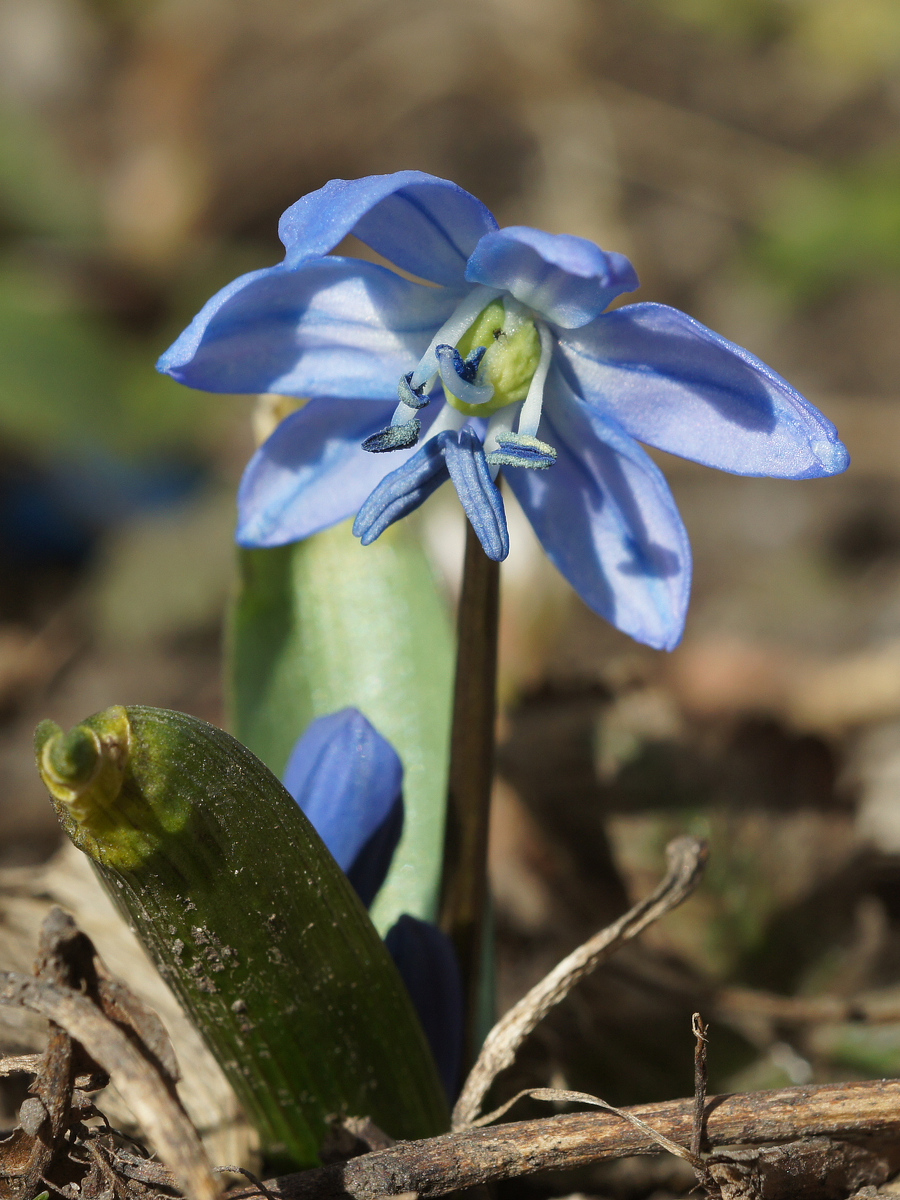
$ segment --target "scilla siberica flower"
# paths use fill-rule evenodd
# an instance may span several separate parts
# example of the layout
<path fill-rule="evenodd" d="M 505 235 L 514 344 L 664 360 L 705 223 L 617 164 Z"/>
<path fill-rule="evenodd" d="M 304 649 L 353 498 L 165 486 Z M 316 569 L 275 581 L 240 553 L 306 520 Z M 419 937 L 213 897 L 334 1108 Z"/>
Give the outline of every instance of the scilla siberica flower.
<path fill-rule="evenodd" d="M 188 385 L 210 391 L 284 394 L 313 400 L 281 424 L 250 462 L 240 488 L 238 541 L 245 546 L 275 546 L 305 537 L 356 513 L 354 532 L 368 544 L 450 478 L 488 556 L 501 561 L 509 551 L 506 518 L 496 478 L 501 468 L 549 556 L 588 605 L 630 635 L 652 646 L 671 649 L 680 639 L 691 584 L 688 537 L 664 477 L 635 440 L 734 473 L 800 479 L 840 473 L 850 461 L 833 425 L 781 377 L 754 356 L 674 308 L 646 302 L 606 311 L 615 298 L 639 286 L 631 262 L 582 238 L 518 226 L 502 229 L 482 202 L 454 184 L 415 170 L 349 181 L 334 180 L 285 211 L 278 230 L 287 252 L 283 263 L 242 276 L 219 292 L 160 360 L 159 369 Z M 409 279 L 379 264 L 329 254 L 350 233 L 401 270 L 437 287 Z"/>
<path fill-rule="evenodd" d="M 402 764 L 395 750 L 357 709 L 348 708 L 313 721 L 293 748 L 283 781 L 364 903 L 368 908 L 384 881 L 403 828 Z M 437 927 L 404 913 L 388 932 L 384 940 L 410 995 L 451 1103 L 458 1089 L 462 1050 L 463 1003 L 461 979 L 452 944 Z"/>

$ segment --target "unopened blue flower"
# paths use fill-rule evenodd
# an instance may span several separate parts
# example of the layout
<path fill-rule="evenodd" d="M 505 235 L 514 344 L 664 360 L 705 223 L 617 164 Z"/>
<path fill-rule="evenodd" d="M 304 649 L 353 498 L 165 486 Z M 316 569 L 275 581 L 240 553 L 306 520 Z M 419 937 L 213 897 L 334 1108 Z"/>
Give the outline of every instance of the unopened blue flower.
<path fill-rule="evenodd" d="M 610 302 L 639 286 L 636 273 L 624 255 L 606 252 L 585 239 L 522 227 L 501 228 L 479 200 L 452 183 L 413 170 L 351 181 L 335 180 L 298 201 L 281 218 L 284 262 L 240 277 L 217 294 L 161 359 L 158 367 L 187 385 L 211 391 L 269 393 L 313 398 L 307 406 L 284 421 L 250 462 L 240 489 L 238 541 L 245 546 L 274 546 L 300 539 L 356 513 L 355 532 L 368 543 L 450 477 L 488 555 L 499 560 L 509 552 L 506 519 L 495 476 L 501 468 L 551 559 L 590 607 L 642 642 L 669 649 L 679 641 L 686 613 L 691 570 L 688 538 L 664 477 L 635 440 L 733 473 L 800 479 L 838 473 L 849 459 L 833 425 L 783 379 L 753 355 L 671 307 L 645 302 L 607 311 Z M 402 271 L 329 253 L 351 233 Z"/>
<path fill-rule="evenodd" d="M 358 893 L 368 908 L 386 876 L 403 828 L 402 764 L 395 750 L 357 709 L 348 708 L 313 721 L 294 747 L 285 772 L 284 783 Z M 387 934 L 384 940 L 410 995 L 451 1102 L 458 1091 L 462 1051 L 463 1001 L 460 973 L 451 942 L 438 927 L 404 913 Z"/>
<path fill-rule="evenodd" d="M 294 747 L 285 770 L 284 783 L 368 908 L 384 881 L 403 829 L 402 764 L 396 751 L 358 710 L 349 708 L 314 720 Z"/>

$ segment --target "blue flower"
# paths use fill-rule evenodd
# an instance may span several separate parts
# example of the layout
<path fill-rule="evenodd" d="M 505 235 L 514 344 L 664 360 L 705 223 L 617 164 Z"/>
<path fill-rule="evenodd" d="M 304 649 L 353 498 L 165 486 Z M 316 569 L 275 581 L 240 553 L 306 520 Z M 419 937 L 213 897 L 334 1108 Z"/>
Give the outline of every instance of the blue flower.
<path fill-rule="evenodd" d="M 313 721 L 294 747 L 285 772 L 284 783 L 358 893 L 368 908 L 384 881 L 403 828 L 402 764 L 395 750 L 357 709 L 349 708 Z M 454 949 L 444 933 L 432 925 L 404 913 L 386 935 L 385 944 L 407 988 L 427 1038 L 451 1103 L 456 1098 L 462 1057 L 463 1003 L 461 979 Z"/>
<path fill-rule="evenodd" d="M 284 262 L 237 279 L 217 294 L 160 360 L 159 369 L 190 386 L 212 391 L 287 394 L 312 401 L 281 424 L 248 465 L 240 490 L 238 541 L 245 546 L 275 546 L 303 538 L 356 513 L 355 531 L 367 544 L 450 477 L 488 555 L 499 560 L 509 552 L 506 519 L 495 477 L 501 468 L 552 561 L 589 606 L 640 642 L 671 649 L 681 636 L 688 600 L 691 564 L 688 538 L 667 484 L 638 441 L 729 472 L 800 479 L 840 473 L 850 461 L 833 425 L 781 377 L 754 356 L 674 308 L 646 302 L 606 311 L 613 299 L 639 286 L 631 262 L 582 238 L 519 227 L 500 229 L 486 206 L 454 184 L 417 171 L 352 180 L 335 180 L 298 201 L 281 218 Z M 400 270 L 330 253 L 350 233 Z"/>

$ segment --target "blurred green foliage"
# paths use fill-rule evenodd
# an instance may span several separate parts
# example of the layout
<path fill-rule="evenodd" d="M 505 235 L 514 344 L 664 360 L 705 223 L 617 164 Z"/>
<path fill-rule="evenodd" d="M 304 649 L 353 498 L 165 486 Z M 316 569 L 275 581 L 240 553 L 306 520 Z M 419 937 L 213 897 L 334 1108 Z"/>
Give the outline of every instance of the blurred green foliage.
<path fill-rule="evenodd" d="M 154 358 L 170 339 L 159 323 L 162 316 L 174 334 L 192 314 L 197 291 L 207 285 L 203 263 L 192 263 L 190 288 L 181 286 L 180 278 L 154 279 L 118 261 L 106 243 L 100 190 L 88 172 L 79 168 L 46 123 L 20 105 L 0 103 L 0 438 L 40 458 L 98 448 L 128 458 L 174 449 L 203 449 L 234 411 L 221 398 L 186 389 L 153 371 Z M 213 285 L 232 275 L 232 255 L 224 254 Z M 132 312 L 135 304 L 148 311 Z"/>
<path fill-rule="evenodd" d="M 753 43 L 780 41 L 785 49 L 807 57 L 814 66 L 826 67 L 845 75 L 874 75 L 897 68 L 900 63 L 900 8 L 894 0 L 653 0 L 657 8 L 675 19 L 698 27 L 713 34 L 740 38 Z"/>
<path fill-rule="evenodd" d="M 866 278 L 894 278 L 900 277 L 900 146 L 897 153 L 870 162 L 794 177 L 780 194 L 764 224 L 762 234 L 751 242 L 754 261 L 798 303 L 811 302 L 836 288 Z"/>
<path fill-rule="evenodd" d="M 864 144 L 807 156 L 807 167 L 773 190 L 747 240 L 743 260 L 754 271 L 760 271 L 799 307 L 816 302 L 839 287 L 872 277 L 896 279 L 900 270 L 900 137 L 896 131 L 874 149 Z M 772 78 L 801 78 L 813 101 L 829 112 L 833 101 L 867 94 L 872 101 L 880 90 L 896 90 L 900 77 L 900 6 L 893 0 L 699 0 L 654 0 L 656 7 L 675 20 L 721 38 L 744 43 L 747 55 L 759 55 L 765 48 L 775 60 Z M 805 116 L 800 112 L 797 124 L 802 130 Z"/>
<path fill-rule="evenodd" d="M 787 5 L 769 0 L 655 0 L 657 6 L 667 14 L 680 21 L 697 26 L 716 35 L 757 43 L 770 40 L 785 32 L 788 25 Z"/>

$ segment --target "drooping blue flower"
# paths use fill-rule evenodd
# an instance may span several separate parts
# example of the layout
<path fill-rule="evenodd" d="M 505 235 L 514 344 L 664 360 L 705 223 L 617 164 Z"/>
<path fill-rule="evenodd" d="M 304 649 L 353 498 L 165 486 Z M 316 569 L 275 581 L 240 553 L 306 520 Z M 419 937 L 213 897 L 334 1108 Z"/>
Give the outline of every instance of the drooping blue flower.
<path fill-rule="evenodd" d="M 348 708 L 313 721 L 293 748 L 283 781 L 365 904 L 368 908 L 386 876 L 403 828 L 402 764 L 395 750 L 357 709 Z M 462 1051 L 463 1001 L 460 973 L 452 944 L 439 928 L 404 913 L 385 936 L 385 943 L 410 994 L 451 1102 L 458 1091 Z"/>
<path fill-rule="evenodd" d="M 451 183 L 414 170 L 350 181 L 336 180 L 296 202 L 281 218 L 284 262 L 240 277 L 217 294 L 160 360 L 159 368 L 187 385 L 211 391 L 285 394 L 313 399 L 283 422 L 253 458 L 240 485 L 238 542 L 246 546 L 274 546 L 298 540 L 356 513 L 355 531 L 365 544 L 418 505 L 450 477 L 487 554 L 498 561 L 508 554 L 506 519 L 496 477 L 501 468 L 551 559 L 589 606 L 639 641 L 664 649 L 679 642 L 686 612 L 691 570 L 689 540 L 664 477 L 637 441 L 731 472 L 799 479 L 840 473 L 850 461 L 833 425 L 781 377 L 753 355 L 670 306 L 642 302 L 607 311 L 610 302 L 639 285 L 629 260 L 578 237 L 519 227 L 501 228 L 481 201 Z M 351 232 L 401 271 L 329 253 Z"/>

